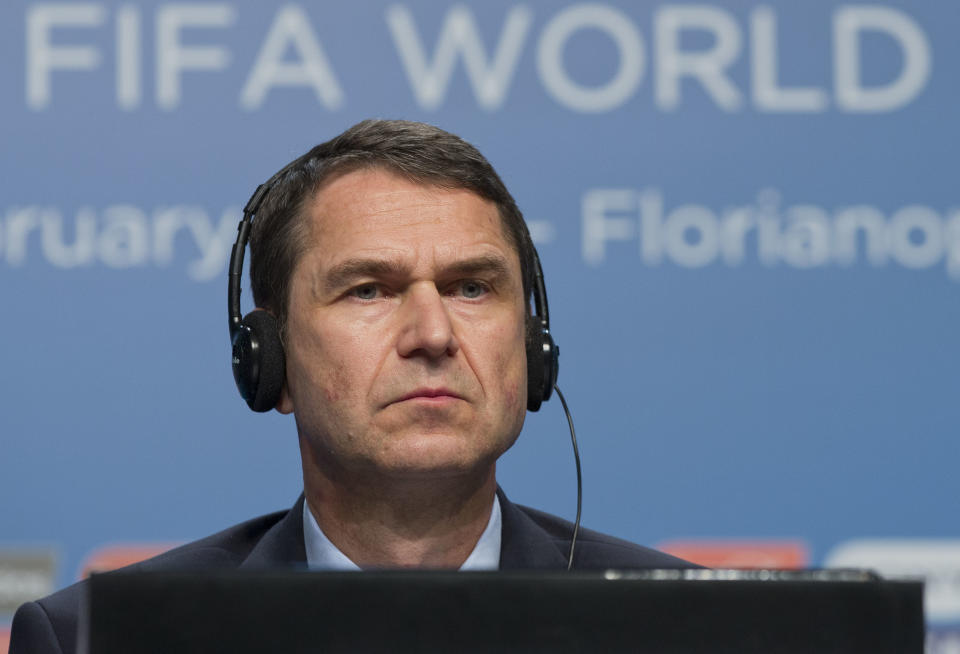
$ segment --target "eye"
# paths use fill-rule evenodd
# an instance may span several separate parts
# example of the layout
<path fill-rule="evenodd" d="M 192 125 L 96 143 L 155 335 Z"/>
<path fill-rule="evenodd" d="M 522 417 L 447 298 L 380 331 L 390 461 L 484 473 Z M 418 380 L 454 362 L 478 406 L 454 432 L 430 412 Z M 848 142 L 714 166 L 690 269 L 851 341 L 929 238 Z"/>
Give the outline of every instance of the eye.
<path fill-rule="evenodd" d="M 355 288 L 350 291 L 350 295 L 351 295 L 361 300 L 374 300 L 381 296 L 380 290 L 377 285 L 372 283 L 362 285 Z"/>
<path fill-rule="evenodd" d="M 488 287 L 481 282 L 474 280 L 466 280 L 460 284 L 459 290 L 463 296 L 469 299 L 477 299 L 488 291 Z"/>

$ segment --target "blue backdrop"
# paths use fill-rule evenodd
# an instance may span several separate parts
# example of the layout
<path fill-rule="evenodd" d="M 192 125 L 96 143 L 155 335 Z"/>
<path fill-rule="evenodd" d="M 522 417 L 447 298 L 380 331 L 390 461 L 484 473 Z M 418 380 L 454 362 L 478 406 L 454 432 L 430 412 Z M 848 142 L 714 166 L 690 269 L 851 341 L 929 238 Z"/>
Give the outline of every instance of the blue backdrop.
<path fill-rule="evenodd" d="M 738 540 L 795 544 L 806 552 L 805 565 L 871 564 L 891 573 L 929 575 L 932 648 L 960 646 L 960 565 L 957 329 L 960 316 L 960 197 L 957 190 L 960 10 L 953 2 L 727 2 L 683 3 L 454 2 L 272 3 L 233 0 L 221 2 L 7 2 L 0 5 L 0 295 L 3 308 L 0 444 L 0 544 L 10 560 L 25 552 L 54 552 L 53 585 L 74 581 L 85 558 L 104 544 L 190 540 L 251 516 L 291 505 L 301 488 L 294 423 L 284 416 L 251 414 L 237 395 L 230 372 L 225 303 L 226 264 L 242 206 L 255 186 L 295 156 L 366 116 L 405 118 L 436 123 L 477 145 L 501 173 L 531 224 L 543 262 L 561 360 L 560 385 L 573 406 L 584 462 L 584 524 L 639 542 Z M 524 434 L 500 465 L 499 479 L 512 499 L 572 518 L 575 504 L 574 470 L 563 413 L 555 400 L 527 420 Z"/>

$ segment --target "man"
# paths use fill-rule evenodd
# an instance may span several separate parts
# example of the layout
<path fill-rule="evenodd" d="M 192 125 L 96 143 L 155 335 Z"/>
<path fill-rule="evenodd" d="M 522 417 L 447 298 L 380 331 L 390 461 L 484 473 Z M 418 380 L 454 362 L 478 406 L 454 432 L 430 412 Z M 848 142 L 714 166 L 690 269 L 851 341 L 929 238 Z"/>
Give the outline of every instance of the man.
<path fill-rule="evenodd" d="M 512 504 L 496 486 L 496 461 L 518 438 L 528 404 L 528 339 L 535 338 L 538 319 L 531 315 L 530 300 L 535 283 L 536 255 L 520 211 L 494 170 L 475 148 L 453 135 L 428 125 L 398 121 L 364 121 L 288 165 L 271 183 L 253 222 L 251 238 L 251 282 L 258 309 L 242 321 L 276 333 L 282 374 L 275 396 L 247 388 L 252 407 L 295 414 L 302 459 L 304 494 L 291 510 L 258 518 L 137 565 L 141 569 L 303 566 L 319 569 L 396 568 L 497 569 L 565 569 L 573 525 L 559 518 Z M 44 599 L 22 606 L 15 617 L 10 652 L 74 652 L 80 591 L 76 585 Z M 653 568 L 689 566 L 676 558 L 583 529 L 574 556 L 575 568 Z"/>

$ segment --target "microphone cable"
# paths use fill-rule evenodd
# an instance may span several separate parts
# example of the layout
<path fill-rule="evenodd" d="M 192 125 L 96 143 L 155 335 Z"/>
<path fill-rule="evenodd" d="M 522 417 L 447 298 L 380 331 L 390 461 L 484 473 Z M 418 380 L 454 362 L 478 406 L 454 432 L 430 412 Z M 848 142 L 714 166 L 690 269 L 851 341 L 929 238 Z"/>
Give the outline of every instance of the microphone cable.
<path fill-rule="evenodd" d="M 553 387 L 561 401 L 568 424 L 570 432 L 571 440 L 575 461 L 577 480 L 577 505 L 576 516 L 569 549 L 567 571 L 572 570 L 576 542 L 579 530 L 581 518 L 582 498 L 582 481 L 581 464 L 572 416 L 570 412 L 566 401 L 558 386 L 555 383 Z"/>

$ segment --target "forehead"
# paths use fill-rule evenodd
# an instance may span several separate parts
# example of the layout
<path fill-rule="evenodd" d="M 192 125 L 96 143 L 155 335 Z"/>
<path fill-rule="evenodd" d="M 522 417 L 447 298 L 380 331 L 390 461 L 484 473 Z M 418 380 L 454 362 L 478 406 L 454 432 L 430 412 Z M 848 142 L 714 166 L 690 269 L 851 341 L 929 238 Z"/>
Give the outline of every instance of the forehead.
<path fill-rule="evenodd" d="M 436 256 L 456 256 L 459 250 L 492 248 L 518 259 L 516 249 L 505 233 L 501 217 L 495 204 L 467 189 L 448 188 L 412 180 L 384 168 L 365 168 L 338 175 L 327 181 L 316 191 L 307 209 L 310 249 L 319 248 L 334 257 L 336 253 L 355 250 L 414 249 L 422 251 L 429 250 Z"/>

